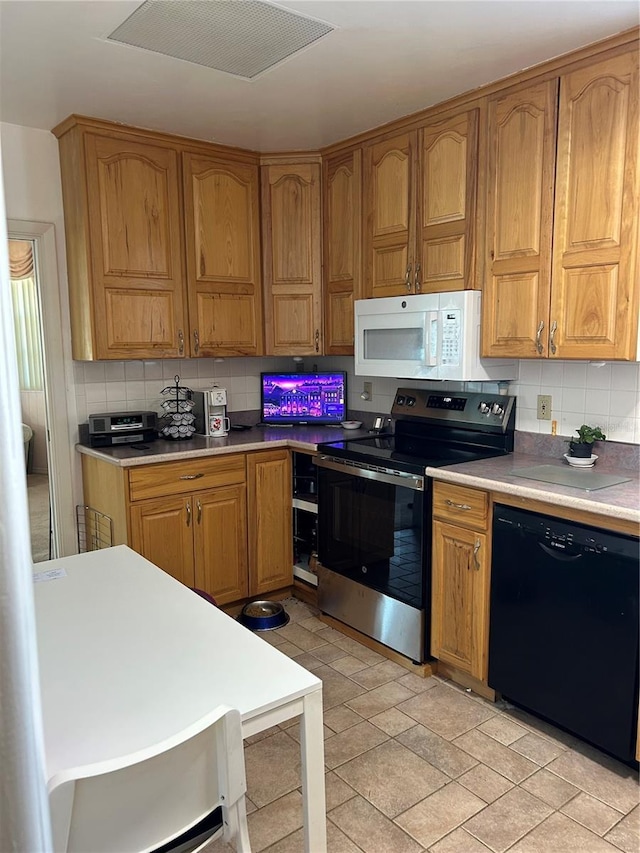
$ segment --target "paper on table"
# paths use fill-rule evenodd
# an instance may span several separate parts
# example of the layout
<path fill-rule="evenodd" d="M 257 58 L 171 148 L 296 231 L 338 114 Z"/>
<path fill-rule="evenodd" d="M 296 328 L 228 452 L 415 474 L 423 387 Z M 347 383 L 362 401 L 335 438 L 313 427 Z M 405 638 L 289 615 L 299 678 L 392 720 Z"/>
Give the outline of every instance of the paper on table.
<path fill-rule="evenodd" d="M 64 577 L 67 575 L 65 568 L 59 568 L 44 571 L 33 574 L 33 582 L 36 583 L 48 581 Z"/>

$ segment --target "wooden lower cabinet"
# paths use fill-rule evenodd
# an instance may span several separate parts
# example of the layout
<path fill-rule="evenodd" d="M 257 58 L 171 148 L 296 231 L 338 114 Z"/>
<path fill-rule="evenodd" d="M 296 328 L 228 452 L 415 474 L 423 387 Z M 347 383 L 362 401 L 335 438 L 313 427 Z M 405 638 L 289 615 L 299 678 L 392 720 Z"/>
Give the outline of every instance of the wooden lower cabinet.
<path fill-rule="evenodd" d="M 177 463 L 168 462 L 129 468 L 122 468 L 94 457 L 82 455 L 84 503 L 113 519 L 113 544 L 126 544 L 187 586 L 199 588 L 213 596 L 220 605 L 230 604 L 252 596 L 263 596 L 292 585 L 291 461 L 288 449 L 245 454 L 241 453 L 194 458 Z"/>
<path fill-rule="evenodd" d="M 432 603 L 431 654 L 440 661 L 486 685 L 488 660 L 488 629 L 490 580 L 489 495 L 484 491 L 443 482 L 435 482 L 433 493 L 432 569 Z"/>
<path fill-rule="evenodd" d="M 175 497 L 143 501 L 131 507 L 130 515 L 131 525 L 130 547 L 181 582 L 190 587 L 195 585 L 193 549 L 193 532 L 189 521 L 191 512 L 191 496 Z"/>
<path fill-rule="evenodd" d="M 485 650 L 488 638 L 488 627 L 486 617 L 486 605 L 489 589 L 489 568 L 487 560 L 487 538 L 485 534 L 441 522 L 435 521 L 433 527 L 432 594 L 432 655 L 480 680 L 485 680 L 486 655 Z"/>
<path fill-rule="evenodd" d="M 247 597 L 248 591 L 246 487 L 241 484 L 195 496 L 195 516 L 194 535 L 195 557 L 195 585 L 210 592 L 219 604 L 229 603 Z"/>
<path fill-rule="evenodd" d="M 226 604 L 246 597 L 248 589 L 246 527 L 246 489 L 243 484 L 172 498 L 163 498 L 139 502 L 131 507 L 131 547 L 187 586 L 201 588 L 213 596 L 218 604 Z"/>
<path fill-rule="evenodd" d="M 293 580 L 292 516 L 291 507 L 291 457 L 287 449 L 254 453 L 247 456 L 247 477 L 249 493 L 248 512 L 250 582 L 249 595 L 254 596 L 291 585 Z"/>

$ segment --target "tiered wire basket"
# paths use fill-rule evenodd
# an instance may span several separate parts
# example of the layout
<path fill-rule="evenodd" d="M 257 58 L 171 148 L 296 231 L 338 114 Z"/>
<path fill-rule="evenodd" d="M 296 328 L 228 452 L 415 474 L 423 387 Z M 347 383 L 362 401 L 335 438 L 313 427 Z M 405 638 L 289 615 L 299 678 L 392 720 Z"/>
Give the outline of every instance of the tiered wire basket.
<path fill-rule="evenodd" d="M 192 389 L 180 385 L 180 377 L 176 374 L 173 385 L 163 388 L 161 394 L 167 398 L 160 404 L 165 413 L 160 419 L 160 434 L 168 439 L 179 440 L 189 439 L 195 432 L 195 416 L 192 412 L 195 403 L 192 397 Z"/>

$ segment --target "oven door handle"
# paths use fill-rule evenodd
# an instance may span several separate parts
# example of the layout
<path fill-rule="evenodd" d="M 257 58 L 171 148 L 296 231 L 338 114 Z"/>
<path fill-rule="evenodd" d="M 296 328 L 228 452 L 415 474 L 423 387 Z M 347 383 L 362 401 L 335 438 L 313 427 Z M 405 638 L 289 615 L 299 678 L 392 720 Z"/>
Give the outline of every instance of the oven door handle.
<path fill-rule="evenodd" d="M 424 477 L 410 473 L 384 470 L 338 459 L 334 457 L 320 455 L 315 458 L 316 466 L 333 470 L 356 477 L 377 481 L 399 486 L 416 491 L 424 491 Z"/>

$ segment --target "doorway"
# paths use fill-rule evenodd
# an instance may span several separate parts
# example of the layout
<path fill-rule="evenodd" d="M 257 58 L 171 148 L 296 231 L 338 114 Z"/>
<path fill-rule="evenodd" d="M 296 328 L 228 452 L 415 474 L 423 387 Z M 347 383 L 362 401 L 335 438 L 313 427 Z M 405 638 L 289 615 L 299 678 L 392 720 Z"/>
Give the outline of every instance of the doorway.
<path fill-rule="evenodd" d="M 21 408 L 22 432 L 26 472 L 32 560 L 35 564 L 53 557 L 52 536 L 52 515 L 49 480 L 46 402 L 43 362 L 43 339 L 39 296 L 40 286 L 36 261 L 36 245 L 34 240 L 9 239 L 10 283 L 14 325 Z"/>
<path fill-rule="evenodd" d="M 59 285 L 54 225 L 47 223 L 7 220 L 9 244 L 15 241 L 27 248 L 31 249 L 36 304 L 39 321 L 36 336 L 41 355 L 41 411 L 37 407 L 38 390 L 20 391 L 23 402 L 23 422 L 30 426 L 29 419 L 35 424 L 30 446 L 26 447 L 25 464 L 30 466 L 27 481 L 31 514 L 34 520 L 33 562 L 75 553 L 77 549 L 74 508 L 72 459 L 69 426 L 75 414 L 75 391 L 70 373 L 71 363 L 64 363 Z M 24 405 L 30 396 L 31 406 Z"/>

